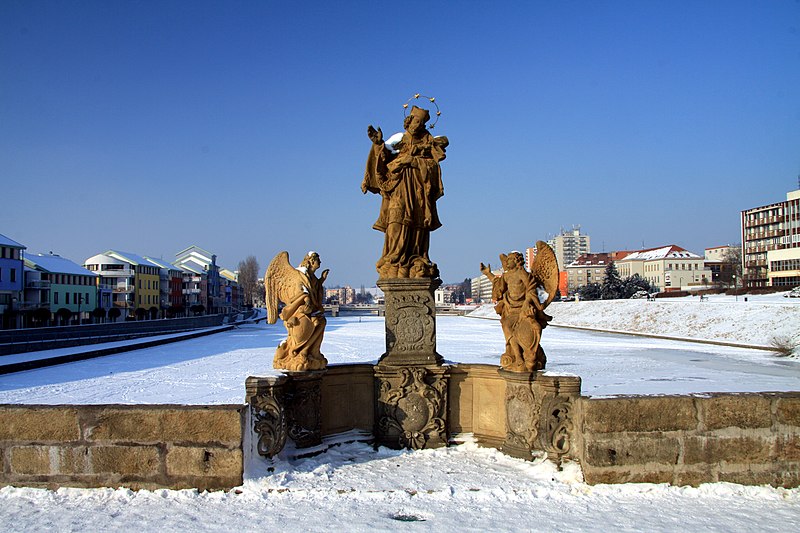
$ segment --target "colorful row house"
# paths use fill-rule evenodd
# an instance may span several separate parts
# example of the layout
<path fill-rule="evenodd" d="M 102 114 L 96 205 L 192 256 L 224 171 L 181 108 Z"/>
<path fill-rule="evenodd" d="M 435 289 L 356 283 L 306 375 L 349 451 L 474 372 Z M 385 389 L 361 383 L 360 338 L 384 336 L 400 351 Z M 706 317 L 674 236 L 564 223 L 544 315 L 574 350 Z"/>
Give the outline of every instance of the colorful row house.
<path fill-rule="evenodd" d="M 27 247 L 5 236 L 0 233 L 0 315 L 2 319 L 0 325 L 3 329 L 20 327 L 19 307 L 24 285 L 24 274 L 23 251 Z"/>

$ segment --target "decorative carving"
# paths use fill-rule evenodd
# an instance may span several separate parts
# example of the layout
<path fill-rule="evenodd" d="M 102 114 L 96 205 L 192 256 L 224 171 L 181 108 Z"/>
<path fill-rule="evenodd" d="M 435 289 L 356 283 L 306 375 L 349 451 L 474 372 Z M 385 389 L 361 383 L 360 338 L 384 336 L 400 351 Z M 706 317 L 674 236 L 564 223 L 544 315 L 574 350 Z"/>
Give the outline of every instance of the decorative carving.
<path fill-rule="evenodd" d="M 555 296 L 558 285 L 558 268 L 555 256 L 551 248 L 542 241 L 538 241 L 536 258 L 531 266 L 531 273 L 525 269 L 523 255 L 519 252 L 511 252 L 507 255 L 501 253 L 500 258 L 505 271 L 500 275 L 493 273 L 490 266 L 480 265 L 480 271 L 492 281 L 492 297 L 497 303 L 495 310 L 500 315 L 502 327 L 506 341 L 505 351 L 501 357 L 501 367 L 506 370 L 517 372 L 530 372 L 545 369 L 546 356 L 540 345 L 541 333 L 552 318 L 544 312 Z"/>
<path fill-rule="evenodd" d="M 436 202 L 443 194 L 440 162 L 446 158 L 445 150 L 449 143 L 448 137 L 433 137 L 426 126 L 431 117 L 428 110 L 413 106 L 404 120 L 404 132 L 396 134 L 384 141 L 382 131 L 369 126 L 367 132 L 373 144 L 368 157 L 361 189 L 363 193 L 369 192 L 381 195 L 382 199 L 379 216 L 372 228 L 385 233 L 382 255 L 376 264 L 380 279 L 395 278 L 439 278 L 437 265 L 431 262 L 428 255 L 429 249 L 430 233 L 441 226 L 437 210 Z M 435 103 L 433 98 L 427 98 L 431 103 Z M 440 114 L 437 107 L 437 121 Z"/>
<path fill-rule="evenodd" d="M 504 447 L 510 447 L 521 450 L 532 450 L 538 433 L 539 405 L 530 384 L 507 383 L 506 390 L 507 435 Z"/>
<path fill-rule="evenodd" d="M 273 364 L 274 368 L 296 371 L 320 370 L 326 367 L 327 361 L 320 350 L 326 323 L 323 304 L 324 299 L 323 286 L 329 271 L 325 269 L 319 279 L 315 274 L 321 263 L 317 252 L 309 252 L 297 269 L 290 266 L 288 252 L 282 251 L 272 260 L 265 275 L 265 285 L 268 314 L 268 322 L 273 325 L 279 316 L 283 321 L 289 337 L 277 347 Z M 278 316 L 278 301 L 284 302 L 285 306 Z"/>
<path fill-rule="evenodd" d="M 436 351 L 436 332 L 434 291 L 441 281 L 428 279 L 392 279 L 390 280 L 378 280 L 378 286 L 384 291 L 386 305 L 385 309 L 386 351 L 381 358 L 379 364 L 384 365 L 402 366 L 411 365 L 418 366 L 441 365 L 444 360 Z"/>
<path fill-rule="evenodd" d="M 550 398 L 543 409 L 540 425 L 540 444 L 550 459 L 560 464 L 562 457 L 570 452 L 571 446 L 571 437 L 574 429 L 572 419 L 573 402 L 571 397 L 565 396 L 556 396 Z"/>
<path fill-rule="evenodd" d="M 376 367 L 376 375 L 379 385 L 378 415 L 376 429 L 380 441 L 390 446 L 417 449 L 446 445 L 448 441 L 446 423 L 447 382 L 443 370 L 436 371 L 422 367 L 387 368 Z"/>
<path fill-rule="evenodd" d="M 277 392 L 273 389 L 268 393 L 257 394 L 250 399 L 251 412 L 254 423 L 254 430 L 258 436 L 257 450 L 260 455 L 271 458 L 281 451 L 285 445 L 287 434 L 287 423 L 282 401 L 277 398 Z"/>

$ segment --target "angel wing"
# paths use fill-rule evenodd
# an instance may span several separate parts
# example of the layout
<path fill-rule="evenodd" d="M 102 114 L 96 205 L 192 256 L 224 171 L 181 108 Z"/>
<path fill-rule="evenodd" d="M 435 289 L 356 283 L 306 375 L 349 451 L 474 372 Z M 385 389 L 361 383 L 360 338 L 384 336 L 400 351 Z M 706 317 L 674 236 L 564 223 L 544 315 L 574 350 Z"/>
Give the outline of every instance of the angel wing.
<path fill-rule="evenodd" d="M 542 309 L 546 308 L 553 300 L 558 289 L 559 277 L 559 271 L 556 257 L 551 247 L 541 240 L 536 242 L 537 252 L 535 258 L 531 267 L 531 271 L 534 276 L 548 294 L 546 301 L 542 303 Z"/>
<path fill-rule="evenodd" d="M 304 287 L 302 274 L 290 264 L 288 252 L 284 250 L 275 256 L 267 268 L 264 280 L 269 325 L 277 322 L 279 301 L 286 303 L 291 302 Z"/>

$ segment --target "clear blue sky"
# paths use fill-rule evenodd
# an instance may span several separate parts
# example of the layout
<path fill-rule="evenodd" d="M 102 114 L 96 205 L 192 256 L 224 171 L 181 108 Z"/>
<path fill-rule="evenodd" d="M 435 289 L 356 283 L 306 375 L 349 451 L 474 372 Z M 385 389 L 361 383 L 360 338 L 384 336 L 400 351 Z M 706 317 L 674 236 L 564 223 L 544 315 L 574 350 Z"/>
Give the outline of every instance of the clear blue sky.
<path fill-rule="evenodd" d="M 739 241 L 739 210 L 784 199 L 800 172 L 800 2 L 791 0 L 752 1 L 410 2 L 203 2 L 129 1 L 63 2 L 2 0 L 0 10 L 0 232 L 38 252 L 51 250 L 79 262 L 110 247 L 170 259 L 192 243 L 217 253 L 223 265 L 233 269 L 249 253 L 257 256 L 263 271 L 274 254 L 286 248 L 295 264 L 307 249 L 316 249 L 331 272 L 328 284 L 373 285 L 383 235 L 372 229 L 380 199 L 359 189 L 369 146 L 366 125 L 380 126 L 387 136 L 402 129 L 402 104 L 416 92 L 436 97 L 443 114 L 434 132 L 452 141 L 443 165 L 445 194 L 438 204 L 444 226 L 432 234 L 431 253 L 447 283 L 478 275 L 480 261 L 496 263 L 498 253 L 523 248 L 579 223 L 597 251 L 677 244 L 701 254 L 705 248 Z"/>

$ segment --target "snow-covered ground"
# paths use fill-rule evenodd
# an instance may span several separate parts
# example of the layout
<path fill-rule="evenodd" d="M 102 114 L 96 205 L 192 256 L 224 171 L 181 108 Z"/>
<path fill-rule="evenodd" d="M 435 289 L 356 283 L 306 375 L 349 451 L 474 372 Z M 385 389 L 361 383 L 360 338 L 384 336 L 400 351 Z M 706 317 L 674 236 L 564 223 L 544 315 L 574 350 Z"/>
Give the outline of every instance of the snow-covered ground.
<path fill-rule="evenodd" d="M 5 531 L 242 531 L 361 532 L 384 531 L 653 531 L 771 531 L 785 533 L 800 524 L 800 491 L 719 483 L 696 488 L 646 484 L 605 485 L 589 486 L 580 481 L 576 465 L 567 465 L 562 473 L 547 461 L 524 462 L 469 443 L 449 448 L 414 452 L 374 449 L 362 443 L 344 444 L 314 458 L 276 462 L 272 475 L 247 480 L 242 487 L 230 492 L 203 493 L 165 490 L 132 492 L 126 489 L 60 489 L 56 491 L 7 487 L 0 490 L 0 527 Z"/>
<path fill-rule="evenodd" d="M 593 328 L 609 331 L 630 332 L 680 338 L 709 340 L 765 347 L 772 347 L 773 341 L 784 339 L 795 346 L 800 346 L 800 298 L 786 298 L 781 293 L 769 295 L 747 295 L 747 302 L 743 296 L 710 295 L 701 300 L 699 296 L 676 298 L 661 298 L 654 301 L 640 300 L 624 300 L 553 302 L 546 311 L 553 316 L 552 324 Z M 492 305 L 483 305 L 469 316 L 499 319 Z"/>
<path fill-rule="evenodd" d="M 410 452 L 375 450 L 362 443 L 343 444 L 313 458 L 299 459 L 278 458 L 271 464 L 249 460 L 244 485 L 231 492 L 199 493 L 192 491 L 131 491 L 124 489 L 60 489 L 56 491 L 8 487 L 0 489 L 0 530 L 31 531 L 264 531 L 394 531 L 402 528 L 423 531 L 549 531 L 560 529 L 579 531 L 790 531 L 800 522 L 800 491 L 717 483 L 696 488 L 643 484 L 589 486 L 583 483 L 577 465 L 569 464 L 560 473 L 548 461 L 527 462 L 507 457 L 495 450 L 478 448 L 466 435 L 464 444 L 445 449 Z M 269 374 L 275 346 L 285 335 L 282 325 L 250 325 L 207 337 L 56 367 L 0 376 L 0 403 L 241 403 L 246 376 Z M 672 393 L 800 389 L 800 360 L 776 357 L 774 352 L 582 331 L 555 327 L 545 330 L 543 341 L 550 370 L 581 375 L 584 394 Z M 449 361 L 497 363 L 504 343 L 499 321 L 460 317 L 437 318 L 438 351 Z M 322 350 L 332 363 L 376 361 L 384 349 L 383 319 L 372 317 L 343 317 L 329 320 Z M 692 328 L 698 338 L 711 338 L 711 331 L 742 329 L 740 322 L 759 302 L 716 302 L 685 302 L 686 309 L 728 308 L 727 318 Z M 609 326 L 610 316 L 621 311 L 584 314 L 597 329 L 627 329 Z M 557 303 L 549 309 L 562 323 L 570 305 L 583 308 L 603 302 Z M 781 321 L 796 333 L 800 328 L 797 315 L 790 312 Z M 659 309 L 660 302 L 639 301 L 640 309 Z M 665 326 L 656 333 L 680 336 Z M 761 344 L 747 336 L 741 343 Z M 662 324 L 679 324 L 679 319 L 669 319 Z"/>
<path fill-rule="evenodd" d="M 249 375 L 273 375 L 272 360 L 275 349 L 286 334 L 282 324 L 268 325 L 262 322 L 201 338 L 80 362 L 0 376 L 0 403 L 56 404 L 71 403 L 163 403 L 208 404 L 243 403 L 244 381 Z M 800 360 L 777 357 L 773 352 L 549 327 L 544 332 L 542 344 L 547 354 L 549 370 L 576 374 L 582 377 L 584 395 L 632 394 L 677 394 L 701 392 L 800 390 Z M 452 316 L 437 317 L 437 345 L 439 353 L 452 362 L 498 364 L 505 345 L 499 321 Z M 329 319 L 322 348 L 331 363 L 375 362 L 385 349 L 384 318 L 349 316 Z M 644 307 L 653 302 L 639 302 Z"/>

